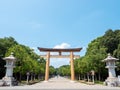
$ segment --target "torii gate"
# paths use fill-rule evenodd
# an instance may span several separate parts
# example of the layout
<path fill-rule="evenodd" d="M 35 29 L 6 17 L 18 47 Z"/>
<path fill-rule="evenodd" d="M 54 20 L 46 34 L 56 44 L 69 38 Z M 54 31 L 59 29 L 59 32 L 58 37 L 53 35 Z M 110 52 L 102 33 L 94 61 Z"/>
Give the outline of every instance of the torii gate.
<path fill-rule="evenodd" d="M 47 55 L 40 55 L 41 57 L 46 58 L 46 66 L 45 77 L 45 81 L 48 81 L 49 77 L 49 68 L 50 58 L 70 58 L 70 62 L 71 74 L 71 81 L 74 81 L 75 74 L 74 73 L 74 60 L 72 59 L 76 58 L 80 58 L 80 55 L 74 55 L 73 52 L 80 52 L 82 48 L 78 48 L 64 49 L 60 49 L 46 48 L 42 48 L 38 47 L 38 48 L 40 51 L 41 52 L 47 52 Z M 57 52 L 60 54 L 58 55 L 50 55 L 50 52 Z M 62 52 L 70 52 L 70 55 L 62 55 Z"/>

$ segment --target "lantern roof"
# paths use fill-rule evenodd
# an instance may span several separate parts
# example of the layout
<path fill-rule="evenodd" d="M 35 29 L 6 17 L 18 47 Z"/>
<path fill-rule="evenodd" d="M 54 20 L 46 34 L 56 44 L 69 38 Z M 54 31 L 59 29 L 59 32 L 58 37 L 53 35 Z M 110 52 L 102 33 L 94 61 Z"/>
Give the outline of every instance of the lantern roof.
<path fill-rule="evenodd" d="M 14 60 L 13 61 L 17 59 L 14 57 L 12 52 L 11 51 L 11 55 L 7 57 L 3 58 L 3 60 L 12 60 L 10 61 Z"/>
<path fill-rule="evenodd" d="M 112 57 L 110 53 L 109 53 L 107 57 L 107 59 L 106 57 L 103 61 L 102 59 L 103 62 L 108 61 L 115 61 L 119 60 L 119 59 Z"/>

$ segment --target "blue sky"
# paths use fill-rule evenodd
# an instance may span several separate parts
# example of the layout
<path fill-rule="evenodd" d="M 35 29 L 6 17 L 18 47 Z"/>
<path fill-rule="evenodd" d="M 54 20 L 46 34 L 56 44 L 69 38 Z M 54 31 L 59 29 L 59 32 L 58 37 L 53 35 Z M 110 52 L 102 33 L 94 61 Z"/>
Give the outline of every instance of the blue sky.
<path fill-rule="evenodd" d="M 86 50 L 85 49 L 90 42 L 94 39 L 99 36 L 102 36 L 105 32 L 106 30 L 111 29 L 115 30 L 120 28 L 120 0 L 0 0 L 0 38 L 12 36 L 13 37 L 20 43 L 28 46 L 35 49 L 36 52 L 37 47 L 48 47 L 52 48 L 57 47 L 64 48 L 83 47 L 83 50 L 79 53 L 82 57 L 83 56 Z M 59 60 L 51 60 L 51 64 L 55 66 L 56 67 L 62 64 L 66 64 L 70 61 L 68 60 L 61 60 L 57 59 Z"/>

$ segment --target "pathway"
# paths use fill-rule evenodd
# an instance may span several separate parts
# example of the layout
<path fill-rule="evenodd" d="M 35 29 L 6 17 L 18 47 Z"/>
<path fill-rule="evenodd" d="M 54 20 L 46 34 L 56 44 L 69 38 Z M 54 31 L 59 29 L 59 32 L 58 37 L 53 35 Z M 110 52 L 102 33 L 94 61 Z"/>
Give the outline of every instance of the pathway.
<path fill-rule="evenodd" d="M 0 87 L 0 90 L 9 90 L 7 89 L 12 90 L 31 90 L 29 89 L 36 90 L 45 90 L 43 89 L 50 90 L 81 90 L 79 89 L 84 90 L 82 89 L 96 90 L 101 89 L 102 90 L 106 89 L 111 90 L 109 89 L 114 90 L 120 90 L 120 87 L 111 87 L 100 85 L 87 85 L 82 83 L 76 82 L 72 82 L 68 79 L 62 77 L 58 77 L 58 79 L 56 76 L 55 78 L 51 78 L 48 82 L 43 82 L 45 81 L 38 83 L 37 83 L 33 85 L 18 86 L 10 87 Z"/>

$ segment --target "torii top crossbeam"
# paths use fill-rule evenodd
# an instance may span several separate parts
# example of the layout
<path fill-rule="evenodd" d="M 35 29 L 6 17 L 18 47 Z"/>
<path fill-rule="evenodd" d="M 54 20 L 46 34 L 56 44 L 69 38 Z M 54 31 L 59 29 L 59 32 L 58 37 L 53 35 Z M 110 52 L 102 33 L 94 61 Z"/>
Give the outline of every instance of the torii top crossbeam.
<path fill-rule="evenodd" d="M 76 52 L 80 52 L 82 48 L 75 48 L 65 49 L 61 49 L 47 48 L 42 48 L 38 47 L 38 48 L 40 51 L 41 52 L 58 52 L 60 54 L 58 55 L 50 55 L 51 58 L 69 58 L 71 56 L 69 55 L 62 55 L 62 52 L 73 52 L 71 53 Z M 74 55 L 74 58 L 80 58 L 80 55 Z M 41 57 L 46 58 L 46 55 L 40 55 Z"/>
<path fill-rule="evenodd" d="M 42 52 L 80 52 L 82 48 L 75 48 L 63 49 L 50 48 L 44 48 L 38 47 L 38 49 Z"/>

